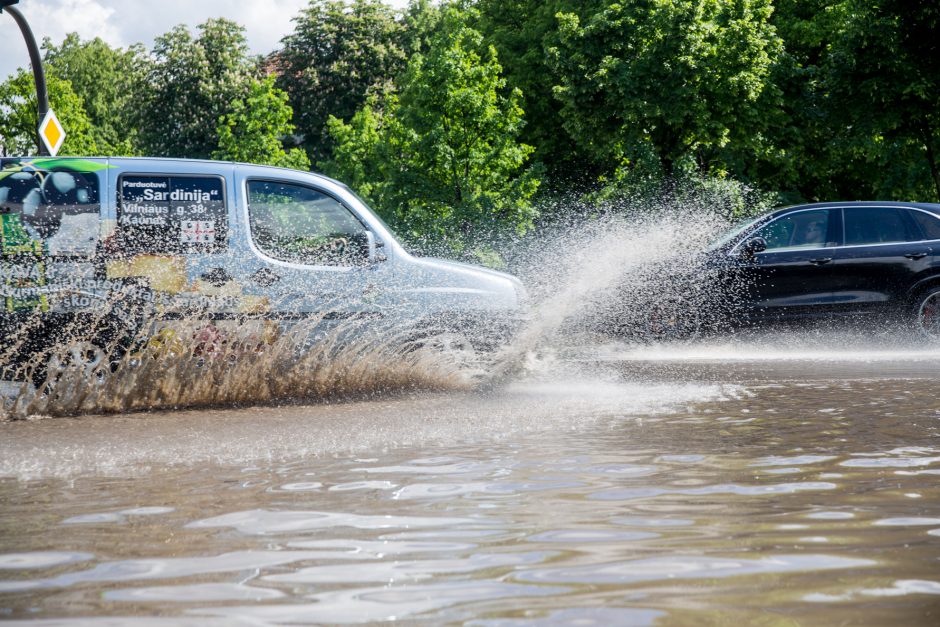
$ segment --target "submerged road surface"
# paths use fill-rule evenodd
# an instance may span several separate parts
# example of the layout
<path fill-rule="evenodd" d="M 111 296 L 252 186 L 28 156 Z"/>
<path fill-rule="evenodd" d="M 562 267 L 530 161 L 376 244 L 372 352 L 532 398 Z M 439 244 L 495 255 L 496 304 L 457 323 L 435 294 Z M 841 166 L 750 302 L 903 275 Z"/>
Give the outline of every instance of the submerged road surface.
<path fill-rule="evenodd" d="M 338 404 L 88 417 L 0 423 L 0 618 L 43 624 L 129 625 L 340 624 L 397 620 L 412 623 L 486 625 L 937 625 L 940 621 L 940 351 L 835 344 L 809 349 L 810 340 L 783 351 L 770 342 L 725 342 L 635 348 L 611 345 L 541 356 L 525 378 L 494 391 L 421 394 Z"/>

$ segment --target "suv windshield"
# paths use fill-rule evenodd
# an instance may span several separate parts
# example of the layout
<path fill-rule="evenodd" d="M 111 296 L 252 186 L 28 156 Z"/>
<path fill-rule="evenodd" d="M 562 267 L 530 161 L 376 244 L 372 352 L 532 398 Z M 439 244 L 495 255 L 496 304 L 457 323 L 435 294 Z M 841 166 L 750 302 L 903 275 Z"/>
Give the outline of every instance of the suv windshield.
<path fill-rule="evenodd" d="M 758 222 L 767 216 L 762 215 L 754 217 L 747 218 L 737 223 L 706 247 L 706 251 L 712 251 L 716 250 L 731 242 L 742 233 L 747 230 Z"/>

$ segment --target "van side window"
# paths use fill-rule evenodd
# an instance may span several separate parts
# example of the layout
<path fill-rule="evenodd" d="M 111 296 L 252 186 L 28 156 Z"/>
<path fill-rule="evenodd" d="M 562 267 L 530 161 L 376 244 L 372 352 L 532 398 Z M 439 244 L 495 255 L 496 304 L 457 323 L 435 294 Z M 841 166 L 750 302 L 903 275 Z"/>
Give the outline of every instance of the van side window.
<path fill-rule="evenodd" d="M 116 253 L 125 255 L 148 254 L 168 254 L 219 252 L 226 248 L 228 219 L 222 176 L 156 175 L 125 175 L 120 177 L 118 184 L 117 226 L 113 248 Z"/>
<path fill-rule="evenodd" d="M 0 242 L 3 256 L 22 253 L 31 253 L 70 257 L 89 257 L 94 255 L 99 237 L 99 179 L 96 173 L 72 171 L 46 171 L 11 160 L 0 172 Z"/>
<path fill-rule="evenodd" d="M 368 241 L 365 227 L 347 208 L 334 198 L 322 192 L 306 186 L 276 181 L 253 180 L 247 183 L 249 222 L 252 239 L 261 251 L 276 259 L 289 262 L 313 265 L 347 266 L 360 265 L 368 261 Z"/>

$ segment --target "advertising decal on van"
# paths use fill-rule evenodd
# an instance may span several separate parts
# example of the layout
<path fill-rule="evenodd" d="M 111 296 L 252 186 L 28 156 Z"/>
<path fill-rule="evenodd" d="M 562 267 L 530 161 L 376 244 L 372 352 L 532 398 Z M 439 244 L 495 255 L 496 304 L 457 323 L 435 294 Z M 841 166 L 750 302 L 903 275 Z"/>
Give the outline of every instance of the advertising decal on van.
<path fill-rule="evenodd" d="M 40 158 L 29 160 L 6 160 L 0 174 L 0 292 L 3 310 L 9 312 L 38 309 L 44 312 L 50 308 L 50 294 L 82 286 L 80 278 L 83 273 L 74 273 L 75 266 L 95 255 L 102 227 L 99 221 L 101 182 L 96 172 L 110 167 L 92 160 Z M 50 266 L 50 258 L 58 259 L 59 263 Z"/>

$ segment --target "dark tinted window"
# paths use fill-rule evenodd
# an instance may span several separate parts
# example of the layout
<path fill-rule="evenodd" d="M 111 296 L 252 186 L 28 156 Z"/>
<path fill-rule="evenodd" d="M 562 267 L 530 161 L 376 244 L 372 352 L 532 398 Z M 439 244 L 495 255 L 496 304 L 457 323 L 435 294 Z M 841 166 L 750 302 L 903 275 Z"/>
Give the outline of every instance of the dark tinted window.
<path fill-rule="evenodd" d="M 853 207 L 844 209 L 845 239 L 846 245 L 859 245 L 910 241 L 914 239 L 913 234 L 904 219 L 903 210 L 891 207 Z"/>
<path fill-rule="evenodd" d="M 365 228 L 351 212 L 335 198 L 309 187 L 273 181 L 249 181 L 248 186 L 249 221 L 252 239 L 260 250 L 277 259 L 290 262 L 315 265 L 354 265 L 364 262 L 369 255 Z"/>
<path fill-rule="evenodd" d="M 925 239 L 932 240 L 940 240 L 940 219 L 934 215 L 921 211 L 908 210 L 908 215 L 910 215 L 919 226 Z"/>
<path fill-rule="evenodd" d="M 812 211 L 801 211 L 778 218 L 759 230 L 756 235 L 765 239 L 767 243 L 767 250 L 783 248 L 818 248 L 834 244 L 827 241 L 827 233 L 829 229 L 830 215 L 830 210 L 814 210 Z"/>
<path fill-rule="evenodd" d="M 129 254 L 150 253 L 194 253 L 215 252 L 225 248 L 227 240 L 227 218 L 223 178 L 216 176 L 190 176 L 176 175 L 166 176 L 124 175 L 119 180 L 118 191 L 117 227 L 115 244 L 116 252 Z"/>

